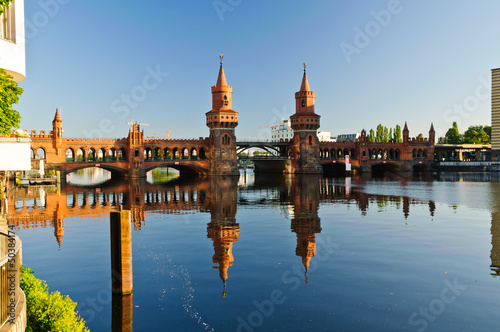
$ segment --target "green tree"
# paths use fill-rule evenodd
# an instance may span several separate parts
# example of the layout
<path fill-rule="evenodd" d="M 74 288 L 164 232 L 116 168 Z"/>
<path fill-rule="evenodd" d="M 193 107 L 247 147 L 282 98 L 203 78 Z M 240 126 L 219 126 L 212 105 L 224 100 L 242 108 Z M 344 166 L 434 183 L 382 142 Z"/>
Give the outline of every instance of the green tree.
<path fill-rule="evenodd" d="M 389 133 L 388 128 L 384 126 L 383 129 L 382 143 L 383 142 L 388 142 L 390 138 L 389 137 Z"/>
<path fill-rule="evenodd" d="M 464 143 L 475 144 L 490 144 L 491 140 L 490 136 L 487 132 L 484 127 L 480 125 L 475 125 L 477 126 L 470 126 L 466 132 L 464 133 L 463 138 Z M 488 129 L 491 134 L 491 127 Z"/>
<path fill-rule="evenodd" d="M 368 138 L 370 143 L 376 142 L 375 141 L 375 133 L 373 129 L 370 129 Z"/>
<path fill-rule="evenodd" d="M 456 122 L 453 122 L 453 124 L 451 128 L 449 129 L 445 135 L 445 143 L 452 144 L 459 144 L 461 143 L 461 139 L 460 134 L 458 128 L 458 126 Z"/>
<path fill-rule="evenodd" d="M 380 124 L 379 124 L 376 129 L 375 142 L 381 142 L 383 141 L 384 131 L 384 127 Z"/>
<path fill-rule="evenodd" d="M 417 138 L 422 139 L 423 139 L 423 134 L 421 133 L 420 132 L 417 136 Z"/>
<path fill-rule="evenodd" d="M 396 125 L 394 132 L 394 138 L 395 142 L 400 143 L 402 142 L 402 134 L 401 127 L 398 125 Z"/>
<path fill-rule="evenodd" d="M 5 5 L 7 9 L 8 8 L 10 4 L 13 0 L 0 0 L 0 16 L 4 11 L 4 7 Z"/>
<path fill-rule="evenodd" d="M 11 133 L 12 128 L 18 128 L 21 120 L 20 114 L 15 110 L 12 107 L 13 104 L 17 104 L 19 99 L 23 92 L 22 88 L 18 87 L 17 82 L 14 81 L 12 76 L 7 74 L 5 70 L 0 68 L 0 134 L 7 135 Z"/>
<path fill-rule="evenodd" d="M 491 141 L 491 126 L 484 126 L 483 130 L 485 131 L 490 138 L 490 143 Z"/>

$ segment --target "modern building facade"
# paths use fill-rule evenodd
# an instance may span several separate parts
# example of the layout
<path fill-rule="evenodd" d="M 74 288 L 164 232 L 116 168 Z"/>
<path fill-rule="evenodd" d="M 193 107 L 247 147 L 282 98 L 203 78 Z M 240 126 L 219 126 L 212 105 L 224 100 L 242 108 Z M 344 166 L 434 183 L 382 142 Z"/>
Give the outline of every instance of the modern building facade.
<path fill-rule="evenodd" d="M 492 158 L 498 158 L 500 155 L 500 68 L 492 69 L 492 80 L 491 103 L 491 125 L 492 129 L 491 142 L 491 146 Z"/>
<path fill-rule="evenodd" d="M 8 74 L 13 76 L 14 80 L 17 82 L 24 80 L 26 76 L 25 53 L 25 38 L 24 15 L 24 0 L 14 0 L 7 9 L 4 5 L 3 8 L 4 12 L 0 16 L 0 68 L 5 69 Z"/>

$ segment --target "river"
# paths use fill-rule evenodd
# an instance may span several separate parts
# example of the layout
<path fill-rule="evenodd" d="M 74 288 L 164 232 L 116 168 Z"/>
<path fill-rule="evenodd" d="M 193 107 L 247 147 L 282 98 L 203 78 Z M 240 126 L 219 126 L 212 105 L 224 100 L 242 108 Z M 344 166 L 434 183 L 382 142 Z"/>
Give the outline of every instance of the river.
<path fill-rule="evenodd" d="M 369 176 L 346 178 L 242 174 L 238 177 L 174 179 L 164 177 L 139 181 L 111 181 L 106 174 L 91 171 L 76 175 L 61 187 L 11 187 L 8 199 L 8 219 L 23 242 L 23 263 L 32 269 L 38 278 L 46 280 L 49 288 L 71 296 L 92 331 L 110 331 L 112 326 L 139 331 L 497 331 L 500 308 L 500 184 L 497 173 L 451 173 L 373 178 Z M 132 211 L 133 299 L 122 303 L 111 296 L 110 237 L 109 214 L 120 206 Z"/>

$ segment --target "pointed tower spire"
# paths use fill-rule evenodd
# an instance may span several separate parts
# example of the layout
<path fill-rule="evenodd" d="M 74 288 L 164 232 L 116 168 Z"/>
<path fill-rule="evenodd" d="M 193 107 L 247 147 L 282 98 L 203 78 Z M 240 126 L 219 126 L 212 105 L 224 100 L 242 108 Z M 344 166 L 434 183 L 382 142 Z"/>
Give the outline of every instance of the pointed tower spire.
<path fill-rule="evenodd" d="M 433 125 L 433 123 L 431 123 L 430 132 L 435 132 Z"/>
<path fill-rule="evenodd" d="M 59 113 L 59 109 L 57 108 L 56 107 L 56 112 L 54 117 L 54 121 L 61 121 L 61 118 Z"/>
<path fill-rule="evenodd" d="M 403 143 L 408 141 L 409 139 L 409 132 L 406 120 L 405 123 L 405 125 L 403 131 Z"/>
<path fill-rule="evenodd" d="M 304 91 L 305 92 L 310 91 L 310 89 L 307 77 L 306 72 L 307 63 L 305 62 L 303 63 L 304 69 L 304 71 L 303 78 L 301 86 L 300 91 Z"/>
<path fill-rule="evenodd" d="M 224 55 L 223 54 L 219 54 L 220 60 L 220 68 L 218 77 L 216 85 L 218 87 L 227 86 L 227 83 L 223 67 L 223 59 Z"/>

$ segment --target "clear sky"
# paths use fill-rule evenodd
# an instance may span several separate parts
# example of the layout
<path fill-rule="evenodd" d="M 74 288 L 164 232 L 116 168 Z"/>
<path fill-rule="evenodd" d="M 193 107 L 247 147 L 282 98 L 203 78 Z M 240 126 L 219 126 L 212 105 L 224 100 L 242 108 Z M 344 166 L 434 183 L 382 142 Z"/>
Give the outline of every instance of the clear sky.
<path fill-rule="evenodd" d="M 235 0 L 131 1 L 25 0 L 27 78 L 19 84 L 25 91 L 17 107 L 22 117 L 21 129 L 50 130 L 56 107 L 61 109 L 65 137 L 126 137 L 130 119 L 150 125 L 144 128 L 147 136 L 166 136 L 169 129 L 173 138 L 194 138 L 209 136 L 204 114 L 211 109 L 211 86 L 215 84 L 219 68 L 219 53 L 224 53 L 224 67 L 228 83 L 233 86 L 233 109 L 240 113 L 236 134 L 238 138 L 266 137 L 270 130 L 262 127 L 272 125 L 294 113 L 294 93 L 299 90 L 305 61 L 310 87 L 316 94 L 316 112 L 321 115 L 321 129 L 334 135 L 374 128 L 380 123 L 389 127 L 408 123 L 410 135 L 427 134 L 432 121 L 439 137 L 457 120 L 461 133 L 470 125 L 490 123 L 490 69 L 500 67 L 500 2 L 496 0 L 468 1 L 446 0 L 372 0 L 361 1 L 341 0 L 287 1 Z"/>

